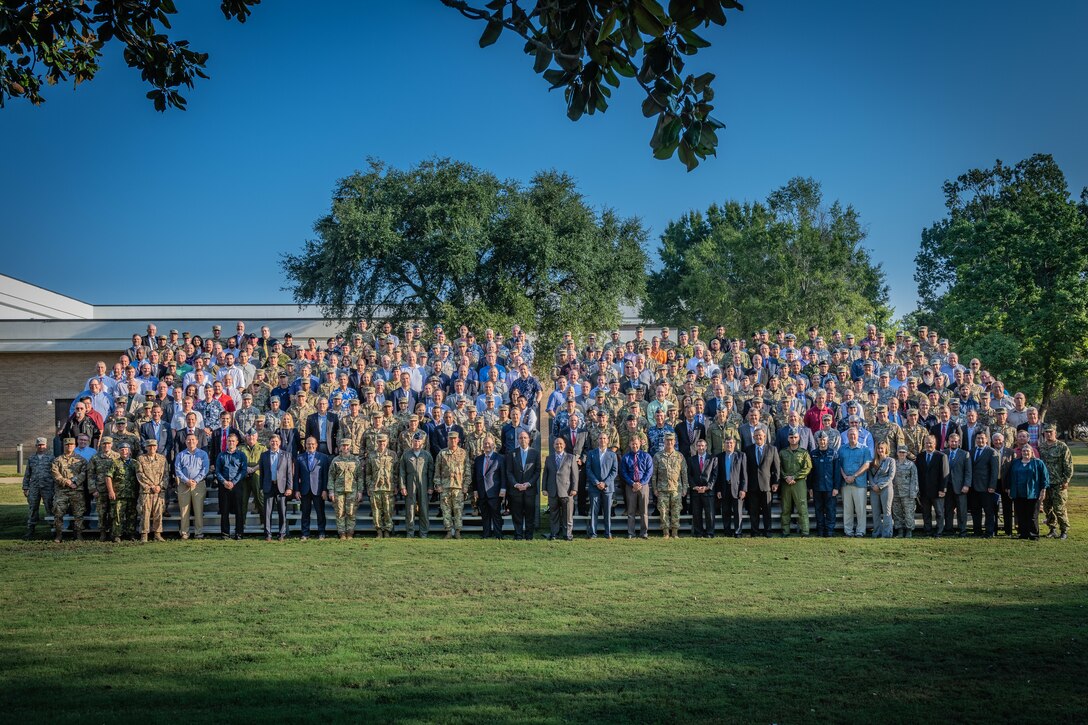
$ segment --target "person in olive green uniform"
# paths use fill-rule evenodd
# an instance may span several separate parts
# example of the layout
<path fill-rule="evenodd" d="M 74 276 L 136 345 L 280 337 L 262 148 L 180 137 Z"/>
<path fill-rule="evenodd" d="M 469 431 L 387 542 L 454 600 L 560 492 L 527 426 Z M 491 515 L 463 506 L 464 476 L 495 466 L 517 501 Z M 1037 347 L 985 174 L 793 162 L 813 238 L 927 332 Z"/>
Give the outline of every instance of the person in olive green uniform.
<path fill-rule="evenodd" d="M 434 488 L 440 495 L 440 504 L 447 538 L 460 538 L 464 503 L 464 487 L 471 478 L 471 462 L 464 450 L 459 447 L 460 437 L 458 432 L 450 431 L 448 438 L 448 447 L 439 452 L 435 465 Z"/>
<path fill-rule="evenodd" d="M 329 479 L 330 499 L 334 505 L 338 538 L 342 540 L 353 538 L 355 526 L 357 505 L 362 499 L 364 484 L 364 467 L 362 459 L 355 455 L 351 438 L 341 438 L 339 444 L 339 455 L 333 458 L 329 467 Z"/>
<path fill-rule="evenodd" d="M 402 454 L 398 467 L 398 479 L 400 491 L 405 501 L 405 525 L 408 539 L 417 534 L 422 538 L 426 538 L 429 531 L 429 520 L 428 513 L 430 496 L 433 490 L 434 462 L 430 454 L 425 448 L 427 433 L 418 429 L 412 436 L 409 449 Z"/>
<path fill-rule="evenodd" d="M 51 470 L 54 481 L 53 509 L 55 533 L 54 541 L 58 543 L 62 542 L 63 518 L 66 513 L 71 512 L 76 541 L 82 541 L 83 519 L 86 509 L 86 502 L 83 491 L 86 480 L 88 463 L 74 452 L 76 442 L 75 438 L 64 438 L 64 453 L 53 461 Z"/>
<path fill-rule="evenodd" d="M 803 537 L 809 537 L 809 524 L 807 478 L 812 469 L 812 461 L 808 451 L 799 447 L 800 436 L 798 431 L 791 431 L 788 437 L 789 447 L 780 451 L 780 484 L 777 488 L 781 488 L 781 527 L 783 536 L 789 536 L 793 512 L 796 510 L 798 516 L 800 532 Z"/>
<path fill-rule="evenodd" d="M 247 458 L 247 473 L 243 480 L 241 505 L 242 511 L 243 523 L 247 515 L 247 509 L 251 499 L 255 502 L 257 516 L 263 516 L 264 508 L 264 494 L 260 477 L 259 461 L 262 454 L 267 451 L 266 447 L 259 442 L 256 428 L 251 428 L 245 434 L 245 444 L 238 448 Z"/>
<path fill-rule="evenodd" d="M 1049 529 L 1048 538 L 1068 539 L 1069 522 L 1066 506 L 1069 486 L 1073 472 L 1072 458 L 1068 446 L 1057 438 L 1057 427 L 1053 424 L 1046 424 L 1043 429 L 1043 439 L 1038 442 L 1039 456 L 1047 468 L 1050 479 L 1050 487 L 1044 500 L 1043 509 Z"/>
<path fill-rule="evenodd" d="M 136 475 L 139 488 L 139 500 L 138 511 L 141 521 L 140 529 L 142 541 L 147 542 L 149 534 L 153 534 L 155 541 L 164 541 L 162 534 L 162 519 L 165 507 L 167 482 L 168 482 L 168 464 L 165 457 L 158 453 L 158 441 L 151 437 L 146 443 L 147 452 L 137 460 Z"/>
<path fill-rule="evenodd" d="M 652 487 L 657 496 L 663 539 L 679 538 L 679 525 L 682 497 L 687 494 L 688 485 L 686 460 L 682 454 L 675 450 L 675 434 L 670 432 L 664 435 L 664 449 L 655 456 L 653 464 Z"/>
<path fill-rule="evenodd" d="M 100 441 L 100 449 L 87 463 L 87 484 L 89 492 L 96 502 L 96 509 L 99 521 L 99 541 L 105 541 L 109 538 L 112 527 L 112 504 L 108 495 L 107 478 L 113 467 L 114 462 L 120 458 L 119 454 L 112 450 L 113 442 L 112 436 L 104 436 Z"/>
<path fill-rule="evenodd" d="M 121 444 L 119 454 L 106 478 L 108 504 L 111 509 L 111 535 L 113 543 L 118 543 L 123 539 L 136 540 L 136 502 L 138 488 L 136 462 L 131 456 L 131 444 L 126 441 Z M 99 497 L 100 507 L 105 502 Z"/>
<path fill-rule="evenodd" d="M 376 439 L 376 449 L 366 460 L 366 483 L 371 502 L 372 515 L 377 538 L 391 537 L 393 532 L 393 513 L 394 479 L 396 468 L 394 458 L 388 449 L 389 437 L 387 433 L 379 433 Z"/>

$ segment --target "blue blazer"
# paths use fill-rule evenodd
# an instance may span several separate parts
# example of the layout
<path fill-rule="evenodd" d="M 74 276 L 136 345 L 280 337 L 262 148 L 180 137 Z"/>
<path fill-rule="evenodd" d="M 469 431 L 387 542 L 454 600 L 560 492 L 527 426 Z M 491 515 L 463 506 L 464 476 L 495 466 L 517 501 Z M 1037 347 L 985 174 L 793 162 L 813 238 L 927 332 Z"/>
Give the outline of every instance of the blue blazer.
<path fill-rule="evenodd" d="M 296 455 L 294 470 L 294 491 L 304 493 L 311 493 L 310 482 L 310 470 L 307 452 Z M 330 458 L 326 455 L 319 452 L 315 454 L 315 466 L 319 472 L 319 479 L 318 494 L 328 489 L 328 474 Z"/>
<path fill-rule="evenodd" d="M 586 471 L 587 487 L 591 497 L 602 494 L 613 494 L 615 490 L 615 483 L 619 469 L 618 456 L 612 451 L 606 448 L 602 456 L 599 448 L 595 447 L 586 455 Z M 600 482 L 606 483 L 606 488 L 602 491 L 596 486 Z"/>

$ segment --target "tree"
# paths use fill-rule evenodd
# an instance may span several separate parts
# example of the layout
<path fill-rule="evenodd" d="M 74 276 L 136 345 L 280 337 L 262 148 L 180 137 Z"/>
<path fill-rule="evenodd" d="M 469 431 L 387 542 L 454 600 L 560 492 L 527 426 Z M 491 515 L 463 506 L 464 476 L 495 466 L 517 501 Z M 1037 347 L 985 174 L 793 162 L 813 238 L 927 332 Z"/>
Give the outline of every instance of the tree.
<path fill-rule="evenodd" d="M 866 236 L 854 207 L 835 203 L 825 209 L 819 183 L 809 178 L 796 178 L 768 196 L 765 203 L 743 203 L 732 201 L 710 207 L 705 214 L 693 210 L 665 228 L 660 253 L 661 269 L 650 276 L 643 317 L 664 324 L 713 326 L 721 324 L 743 336 L 764 326 L 779 326 L 796 329 L 812 324 L 856 329 L 870 322 L 885 327 L 891 315 L 884 272 L 879 264 L 874 264 L 862 243 Z"/>
<path fill-rule="evenodd" d="M 320 305 L 327 318 L 342 320 L 385 316 L 397 322 L 419 319 L 431 324 L 507 327 L 515 323 L 537 334 L 547 349 L 568 329 L 578 335 L 618 324 L 620 302 L 637 302 L 645 288 L 646 232 L 638 219 L 621 219 L 608 209 L 596 215 L 585 203 L 570 176 L 553 171 L 537 173 L 527 186 L 499 179 L 467 164 L 446 159 L 428 161 L 404 172 L 372 159 L 367 171 L 355 173 L 337 182 L 330 213 L 315 222 L 316 239 L 306 241 L 301 253 L 283 255 L 283 267 L 296 302 Z"/>
<path fill-rule="evenodd" d="M 209 54 L 190 49 L 186 40 L 172 41 L 164 31 L 170 29 L 170 16 L 177 13 L 173 0 L 60 0 L 10 0 L 0 5 L 0 108 L 10 97 L 23 97 L 35 105 L 43 104 L 42 81 L 52 86 L 71 77 L 76 85 L 93 79 L 99 68 L 99 59 L 108 43 L 121 44 L 126 64 L 141 71 L 142 79 L 153 87 L 146 95 L 160 112 L 170 107 L 185 109 L 186 99 L 177 91 L 181 86 L 192 87 L 195 77 L 207 78 L 204 69 Z M 225 18 L 244 23 L 259 0 L 222 0 L 220 6 Z"/>
<path fill-rule="evenodd" d="M 708 155 L 716 155 L 717 133 L 725 125 L 711 116 L 714 73 L 684 76 L 685 58 L 710 45 L 695 29 L 727 24 L 726 10 L 744 10 L 737 0 L 670 0 L 667 12 L 657 0 L 589 0 L 583 3 L 566 0 L 539 0 L 524 9 L 517 0 L 493 0 L 480 9 L 463 0 L 441 0 L 444 4 L 461 12 L 465 17 L 487 23 L 478 43 L 484 48 L 496 42 L 505 29 L 525 40 L 524 52 L 534 58 L 533 67 L 553 89 L 563 88 L 570 120 L 607 109 L 612 88 L 619 88 L 621 76 L 635 79 L 644 92 L 643 115 L 658 119 L 649 143 L 656 158 L 667 159 L 676 154 L 690 172 Z"/>
<path fill-rule="evenodd" d="M 1088 345 L 1088 216 L 1070 197 L 1064 174 L 1050 155 L 1037 154 L 1011 167 L 997 161 L 992 169 L 973 169 L 944 185 L 948 216 L 923 231 L 921 248 L 915 259 L 920 304 L 915 319 L 941 331 L 964 356 L 977 357 L 1001 380 L 1039 400 L 1044 409 L 1062 386 L 1083 376 Z"/>
<path fill-rule="evenodd" d="M 1084 426 L 1088 421 L 1088 395 L 1081 393 L 1060 392 L 1052 399 L 1047 414 L 1047 421 L 1057 424 L 1059 434 L 1069 439 L 1074 440 L 1083 437 Z"/>

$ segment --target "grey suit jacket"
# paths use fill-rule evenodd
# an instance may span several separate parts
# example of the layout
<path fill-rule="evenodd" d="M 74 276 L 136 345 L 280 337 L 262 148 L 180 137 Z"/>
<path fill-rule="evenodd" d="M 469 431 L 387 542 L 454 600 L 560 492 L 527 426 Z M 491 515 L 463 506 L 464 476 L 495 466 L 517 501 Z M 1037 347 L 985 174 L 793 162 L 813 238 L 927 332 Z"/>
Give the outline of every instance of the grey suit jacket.
<path fill-rule="evenodd" d="M 564 452 L 561 464 L 557 466 L 555 454 L 548 454 L 544 467 L 544 479 L 545 491 L 549 497 L 556 496 L 560 498 L 572 496 L 577 492 L 578 472 L 574 456 Z"/>

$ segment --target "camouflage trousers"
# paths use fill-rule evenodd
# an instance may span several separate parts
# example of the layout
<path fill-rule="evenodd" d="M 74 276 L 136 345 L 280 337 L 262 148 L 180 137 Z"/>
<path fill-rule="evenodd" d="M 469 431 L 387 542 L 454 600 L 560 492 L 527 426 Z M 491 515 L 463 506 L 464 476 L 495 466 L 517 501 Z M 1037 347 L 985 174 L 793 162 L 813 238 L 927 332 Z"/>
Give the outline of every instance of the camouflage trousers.
<path fill-rule="evenodd" d="M 908 497 L 894 496 L 892 502 L 892 509 L 893 527 L 895 531 L 913 531 L 915 527 L 916 497 Z"/>
<path fill-rule="evenodd" d="M 113 528 L 113 503 L 109 499 L 109 493 L 107 488 L 103 485 L 96 487 L 97 495 L 94 499 L 94 504 L 98 517 L 98 522 L 99 532 L 108 534 Z"/>
<path fill-rule="evenodd" d="M 116 500 L 108 502 L 111 513 L 111 534 L 113 538 L 127 538 L 134 537 L 136 533 L 137 515 L 136 499 L 132 496 L 126 497 L 119 496 Z"/>
<path fill-rule="evenodd" d="M 657 506 L 663 533 L 668 534 L 673 531 L 677 531 L 679 527 L 682 503 L 682 497 L 676 492 L 665 491 L 663 492 L 657 492 Z"/>
<path fill-rule="evenodd" d="M 264 494 L 259 477 L 254 476 L 250 476 L 243 480 L 241 505 L 243 518 L 246 516 L 250 500 L 255 502 L 257 515 L 263 516 L 265 505 Z"/>
<path fill-rule="evenodd" d="M 446 531 L 460 531 L 462 527 L 462 519 L 464 504 L 464 495 L 463 490 L 459 489 L 452 490 L 444 489 L 440 495 L 440 506 L 443 520 L 443 524 Z"/>
<path fill-rule="evenodd" d="M 75 531 L 83 531 L 83 518 L 86 512 L 84 491 L 80 488 L 74 489 L 63 487 L 57 487 L 54 494 L 53 505 L 54 525 L 58 532 L 63 529 L 63 516 L 69 512 L 72 517 Z"/>
<path fill-rule="evenodd" d="M 371 507 L 374 526 L 376 531 L 380 530 L 391 534 L 393 530 L 393 497 L 394 495 L 392 491 L 372 491 L 370 495 L 371 499 Z"/>
<path fill-rule="evenodd" d="M 338 535 L 343 534 L 353 534 L 355 529 L 357 504 L 356 496 L 356 492 L 352 491 L 334 491 L 336 498 L 334 505 L 336 521 L 336 527 Z"/>
<path fill-rule="evenodd" d="M 51 513 L 53 508 L 54 486 L 50 485 L 47 486 L 36 483 L 31 483 L 27 491 L 28 518 L 27 523 L 27 527 L 35 527 L 39 522 L 39 510 L 42 503 L 44 503 L 47 513 Z"/>
<path fill-rule="evenodd" d="M 1062 490 L 1060 485 L 1052 485 L 1046 492 L 1046 496 L 1043 502 L 1043 511 L 1045 515 L 1045 523 L 1051 528 L 1058 528 L 1061 533 L 1066 533 L 1069 527 L 1069 522 L 1067 512 L 1067 490 Z"/>
<path fill-rule="evenodd" d="M 164 491 L 158 494 L 150 493 L 141 493 L 139 497 L 138 512 L 140 523 L 140 534 L 162 534 L 162 522 L 165 506 L 166 497 Z"/>

